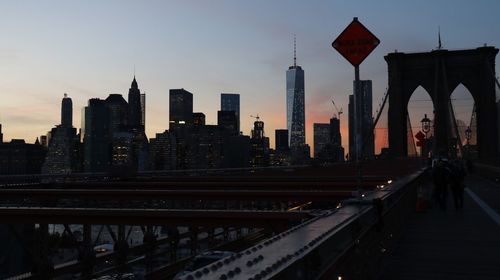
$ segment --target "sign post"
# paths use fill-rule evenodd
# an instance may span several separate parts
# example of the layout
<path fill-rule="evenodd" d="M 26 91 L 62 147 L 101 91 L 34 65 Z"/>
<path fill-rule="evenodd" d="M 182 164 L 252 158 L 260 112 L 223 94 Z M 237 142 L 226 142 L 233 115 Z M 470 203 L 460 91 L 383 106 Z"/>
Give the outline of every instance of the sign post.
<path fill-rule="evenodd" d="M 357 17 L 354 17 L 353 20 L 332 43 L 332 47 L 335 49 L 354 66 L 355 73 L 354 86 L 354 120 L 355 134 L 354 139 L 355 145 L 354 149 L 358 176 L 358 193 L 361 195 L 360 191 L 362 178 L 361 173 L 360 159 L 364 156 L 364 148 L 366 139 L 371 139 L 366 134 L 364 122 L 365 116 L 364 94 L 361 90 L 359 74 L 359 66 L 364 60 L 379 44 L 380 40 L 367 29 L 364 25 L 360 23 Z M 350 158 L 352 157 L 351 146 L 350 148 Z"/>
<path fill-rule="evenodd" d="M 333 42 L 331 46 L 335 49 L 354 66 L 355 73 L 354 86 L 354 108 L 355 132 L 355 158 L 358 160 L 363 157 L 363 146 L 366 136 L 363 131 L 364 107 L 364 95 L 361 91 L 359 73 L 359 66 L 370 53 L 377 47 L 380 42 L 378 38 L 369 31 L 364 25 L 360 23 L 356 16 L 352 21 Z"/>

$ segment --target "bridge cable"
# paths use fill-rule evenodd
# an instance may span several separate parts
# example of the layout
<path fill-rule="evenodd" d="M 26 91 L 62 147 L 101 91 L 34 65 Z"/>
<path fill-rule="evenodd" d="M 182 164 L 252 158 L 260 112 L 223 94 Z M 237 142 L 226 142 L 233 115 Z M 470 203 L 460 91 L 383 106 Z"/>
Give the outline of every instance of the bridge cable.
<path fill-rule="evenodd" d="M 455 134 L 456 138 L 456 142 L 458 142 L 459 150 L 461 155 L 465 154 L 464 153 L 462 143 L 458 129 L 452 102 L 451 100 L 451 96 L 449 96 L 448 99 L 448 112 L 450 119 L 452 127 L 451 126 L 452 132 L 451 130 L 452 135 Z M 443 73 L 445 92 L 447 93 L 449 92 L 447 76 L 445 64 L 444 60 L 441 60 L 441 65 Z"/>

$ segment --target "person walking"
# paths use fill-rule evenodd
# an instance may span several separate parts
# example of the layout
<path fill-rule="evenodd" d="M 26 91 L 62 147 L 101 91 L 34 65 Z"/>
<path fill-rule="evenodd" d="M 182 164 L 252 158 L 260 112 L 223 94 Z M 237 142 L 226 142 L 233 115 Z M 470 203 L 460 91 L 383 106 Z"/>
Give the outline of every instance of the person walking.
<path fill-rule="evenodd" d="M 466 175 L 465 168 L 459 160 L 456 160 L 451 166 L 450 182 L 450 186 L 454 200 L 455 208 L 459 209 L 463 208 L 463 200 L 464 184 L 464 180 Z"/>
<path fill-rule="evenodd" d="M 432 175 L 434 186 L 434 197 L 442 210 L 446 209 L 447 192 L 447 188 L 449 180 L 450 174 L 449 169 L 445 165 L 445 163 L 442 158 L 439 158 L 432 171 Z"/>

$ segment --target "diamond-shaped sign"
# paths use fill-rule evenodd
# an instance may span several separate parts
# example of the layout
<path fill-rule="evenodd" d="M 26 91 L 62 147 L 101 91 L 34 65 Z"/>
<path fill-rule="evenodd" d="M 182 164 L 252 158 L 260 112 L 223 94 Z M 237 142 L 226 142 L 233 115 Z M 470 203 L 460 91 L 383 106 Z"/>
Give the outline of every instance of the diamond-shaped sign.
<path fill-rule="evenodd" d="M 332 46 L 354 66 L 359 66 L 364 59 L 377 47 L 380 42 L 378 38 L 369 31 L 364 25 L 360 23 L 356 17 L 353 20 L 337 38 L 333 41 Z"/>
<path fill-rule="evenodd" d="M 420 141 L 422 141 L 425 139 L 425 135 L 426 134 L 422 133 L 422 131 L 418 131 L 415 136 L 416 139 Z"/>

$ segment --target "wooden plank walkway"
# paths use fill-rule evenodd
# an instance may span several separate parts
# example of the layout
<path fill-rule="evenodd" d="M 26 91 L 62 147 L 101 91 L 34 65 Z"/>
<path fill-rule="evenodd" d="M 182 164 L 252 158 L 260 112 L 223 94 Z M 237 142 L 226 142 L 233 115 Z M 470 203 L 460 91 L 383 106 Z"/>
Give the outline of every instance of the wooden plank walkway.
<path fill-rule="evenodd" d="M 427 279 L 482 280 L 500 280 L 500 227 L 466 192 L 464 196 L 464 209 L 456 210 L 449 193 L 448 206 L 446 210 L 441 210 L 436 204 L 433 208 L 428 207 L 425 213 L 416 213 L 411 217 L 395 250 L 382 263 L 380 280 L 402 279 L 407 280 Z M 498 213 L 500 202 L 500 185 L 492 183 L 483 179 L 471 176 L 466 179 L 466 186 Z"/>

